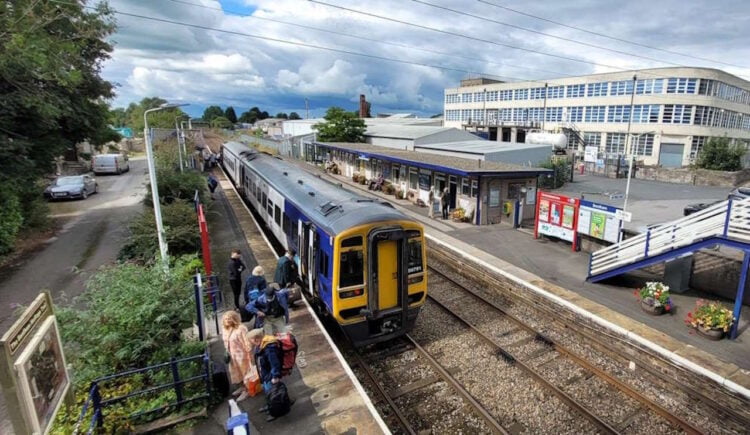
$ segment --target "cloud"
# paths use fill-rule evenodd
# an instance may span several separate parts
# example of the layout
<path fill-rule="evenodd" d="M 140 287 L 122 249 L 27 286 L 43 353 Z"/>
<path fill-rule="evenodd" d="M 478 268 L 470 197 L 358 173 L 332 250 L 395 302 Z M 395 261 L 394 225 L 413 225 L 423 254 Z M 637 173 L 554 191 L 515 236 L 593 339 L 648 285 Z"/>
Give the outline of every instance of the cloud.
<path fill-rule="evenodd" d="M 299 0 L 111 0 L 112 7 L 125 12 L 223 30 L 227 33 L 117 15 L 119 29 L 112 38 L 117 44 L 111 60 L 105 63 L 104 77 L 120 84 L 115 104 L 122 105 L 149 96 L 191 102 L 194 110 L 209 104 L 234 105 L 243 108 L 257 105 L 268 111 L 303 110 L 305 97 L 319 109 L 335 103 L 354 109 L 360 93 L 373 103 L 373 111 L 408 111 L 428 115 L 443 111 L 443 89 L 456 86 L 462 77 L 483 74 L 531 80 L 612 71 L 603 64 L 628 69 L 668 66 L 662 62 L 647 60 L 564 41 L 402 0 L 377 0 L 369 2 L 323 1 L 497 43 L 493 44 L 445 34 Z M 697 0 L 687 9 L 680 0 L 618 2 L 613 0 L 582 0 L 571 4 L 552 0 L 529 1 L 497 0 L 497 3 L 582 28 L 654 46 L 734 63 L 750 57 L 750 37 L 744 30 L 748 6 L 741 0 L 729 0 L 719 8 L 707 0 Z M 539 31 L 679 64 L 718 67 L 722 65 L 640 47 L 563 27 L 481 3 L 438 0 L 425 1 Z M 278 40 L 323 47 L 366 55 L 361 56 L 283 43 Z M 516 46 L 561 56 L 552 57 L 504 46 Z M 725 67 L 726 71 L 750 76 L 750 69 Z M 392 62 L 373 57 L 389 57 L 405 62 Z M 719 26 L 705 26 L 705 22 L 723 23 Z M 415 66 L 406 62 L 444 67 Z M 567 57 L 586 61 L 576 62 L 560 58 Z"/>

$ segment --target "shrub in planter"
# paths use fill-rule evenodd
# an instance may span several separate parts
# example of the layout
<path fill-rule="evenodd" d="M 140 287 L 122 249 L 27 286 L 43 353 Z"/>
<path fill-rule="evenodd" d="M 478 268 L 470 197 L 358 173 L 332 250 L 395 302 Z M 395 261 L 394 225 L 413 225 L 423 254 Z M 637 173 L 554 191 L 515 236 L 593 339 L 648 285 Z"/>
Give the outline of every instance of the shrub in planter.
<path fill-rule="evenodd" d="M 366 179 L 365 175 L 360 175 L 358 180 L 359 184 L 364 185 L 367 183 L 367 179 Z"/>
<path fill-rule="evenodd" d="M 645 286 L 635 292 L 639 299 L 641 304 L 641 308 L 647 313 L 657 315 L 671 311 L 672 307 L 672 302 L 670 296 L 669 287 L 660 282 L 647 282 Z"/>
<path fill-rule="evenodd" d="M 354 172 L 352 175 L 352 181 L 357 182 L 359 182 L 359 178 L 360 174 L 358 172 Z"/>
<path fill-rule="evenodd" d="M 724 334 L 729 331 L 733 324 L 736 320 L 733 316 L 733 312 L 727 308 L 723 307 L 718 301 L 710 302 L 703 300 L 697 300 L 695 309 L 687 314 L 685 320 L 686 324 L 694 328 L 700 333 L 710 339 L 717 340 L 723 338 Z"/>
<path fill-rule="evenodd" d="M 396 191 L 396 189 L 392 184 L 388 183 L 384 185 L 382 190 L 383 190 L 384 193 L 390 195 L 394 194 Z"/>

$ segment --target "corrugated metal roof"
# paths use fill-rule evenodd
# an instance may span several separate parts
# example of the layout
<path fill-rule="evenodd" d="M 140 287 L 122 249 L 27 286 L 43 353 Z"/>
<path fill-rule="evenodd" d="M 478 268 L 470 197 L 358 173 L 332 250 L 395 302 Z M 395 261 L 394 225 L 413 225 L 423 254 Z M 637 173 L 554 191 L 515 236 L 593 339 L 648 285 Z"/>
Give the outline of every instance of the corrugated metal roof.
<path fill-rule="evenodd" d="M 420 138 L 447 131 L 453 130 L 462 131 L 454 128 L 435 126 L 405 125 L 389 125 L 375 124 L 373 125 L 368 125 L 364 136 L 383 137 L 414 140 Z"/>
<path fill-rule="evenodd" d="M 501 142 L 482 140 L 473 140 L 469 141 L 463 141 L 442 143 L 438 143 L 423 145 L 415 145 L 415 150 L 422 149 L 440 150 L 454 152 L 462 152 L 480 155 L 506 151 L 513 151 L 543 148 L 551 150 L 551 146 L 544 144 L 534 144 L 511 142 Z"/>
<path fill-rule="evenodd" d="M 454 173 L 472 175 L 487 175 L 491 174 L 506 175 L 514 174 L 529 175 L 552 173 L 551 169 L 523 166 L 509 163 L 484 161 L 427 153 L 400 150 L 360 143 L 325 143 L 315 142 L 323 145 L 347 151 L 351 151 L 363 154 L 369 157 L 379 158 L 383 160 L 397 162 Z"/>

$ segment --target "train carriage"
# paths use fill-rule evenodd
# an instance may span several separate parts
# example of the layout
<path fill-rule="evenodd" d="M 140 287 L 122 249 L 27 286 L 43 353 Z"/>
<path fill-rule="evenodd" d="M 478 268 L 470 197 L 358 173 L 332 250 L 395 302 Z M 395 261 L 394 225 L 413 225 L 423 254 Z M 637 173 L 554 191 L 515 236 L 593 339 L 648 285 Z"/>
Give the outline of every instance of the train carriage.
<path fill-rule="evenodd" d="M 279 158 L 258 152 L 240 143 L 228 142 L 222 148 L 222 163 L 231 180 L 254 209 L 280 244 L 296 249 L 304 292 L 337 322 L 354 344 L 359 346 L 386 340 L 404 334 L 412 328 L 427 295 L 426 252 L 423 229 L 420 223 L 395 210 L 389 203 L 363 197 L 322 179 Z"/>

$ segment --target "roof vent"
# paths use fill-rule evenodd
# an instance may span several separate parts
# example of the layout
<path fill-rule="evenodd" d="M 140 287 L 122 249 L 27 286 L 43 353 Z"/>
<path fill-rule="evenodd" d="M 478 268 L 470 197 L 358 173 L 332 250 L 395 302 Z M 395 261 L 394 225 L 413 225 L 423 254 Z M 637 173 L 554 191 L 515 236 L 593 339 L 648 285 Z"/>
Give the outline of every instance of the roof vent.
<path fill-rule="evenodd" d="M 308 195 L 313 196 L 315 196 L 315 192 L 311 191 L 310 192 L 309 190 Z"/>
<path fill-rule="evenodd" d="M 303 181 L 302 179 L 298 179 L 297 182 L 298 184 L 303 185 Z"/>
<path fill-rule="evenodd" d="M 319 206 L 319 210 L 324 216 L 328 216 L 330 214 L 335 210 L 341 208 L 341 206 L 330 201 L 327 202 Z"/>
<path fill-rule="evenodd" d="M 288 172 L 286 170 L 285 172 L 284 170 L 283 175 L 288 176 Z"/>

